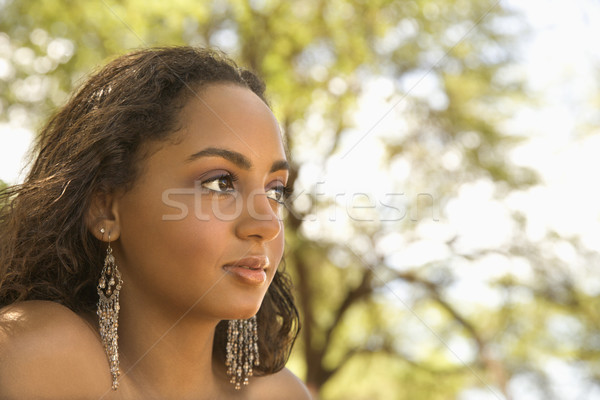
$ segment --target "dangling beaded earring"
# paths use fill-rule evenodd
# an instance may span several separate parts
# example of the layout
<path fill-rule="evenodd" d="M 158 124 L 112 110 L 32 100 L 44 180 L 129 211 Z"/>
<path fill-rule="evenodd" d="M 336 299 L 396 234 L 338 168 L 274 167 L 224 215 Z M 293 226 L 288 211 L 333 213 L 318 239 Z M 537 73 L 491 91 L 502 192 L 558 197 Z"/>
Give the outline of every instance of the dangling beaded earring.
<path fill-rule="evenodd" d="M 119 293 L 122 286 L 122 280 L 115 261 L 110 243 L 110 233 L 108 236 L 108 246 L 100 279 L 97 288 L 99 299 L 97 306 L 97 314 L 99 318 L 100 334 L 109 362 L 112 379 L 112 389 L 117 391 L 118 385 L 118 378 L 120 374 L 119 365 L 118 342 L 118 334 L 117 334 L 119 310 L 120 310 L 119 299 Z M 105 231 L 102 227 L 99 231 L 104 235 Z"/>
<path fill-rule="evenodd" d="M 241 389 L 241 385 L 248 385 L 249 381 L 249 377 L 253 376 L 253 366 L 259 366 L 257 323 L 256 316 L 246 320 L 229 320 L 227 337 L 226 358 L 227 374 L 231 377 L 230 383 L 234 384 L 237 390 Z"/>

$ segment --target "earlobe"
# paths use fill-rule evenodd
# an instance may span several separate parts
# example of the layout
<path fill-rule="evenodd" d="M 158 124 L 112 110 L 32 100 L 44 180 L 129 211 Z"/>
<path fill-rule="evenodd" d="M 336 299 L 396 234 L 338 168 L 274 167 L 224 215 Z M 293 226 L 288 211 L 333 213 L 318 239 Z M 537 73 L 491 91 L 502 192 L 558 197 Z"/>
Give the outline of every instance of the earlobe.
<path fill-rule="evenodd" d="M 99 240 L 106 242 L 111 242 L 117 240 L 120 235 L 120 231 L 118 198 L 112 194 L 100 193 L 94 195 L 86 214 L 86 224 L 89 231 Z"/>

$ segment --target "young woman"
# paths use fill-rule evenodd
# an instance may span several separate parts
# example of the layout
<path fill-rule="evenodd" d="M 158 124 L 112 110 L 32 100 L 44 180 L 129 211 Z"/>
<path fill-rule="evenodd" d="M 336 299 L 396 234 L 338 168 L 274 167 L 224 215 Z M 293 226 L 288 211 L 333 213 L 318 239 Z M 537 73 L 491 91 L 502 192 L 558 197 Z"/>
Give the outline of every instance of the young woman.
<path fill-rule="evenodd" d="M 219 52 L 185 47 L 142 50 L 117 59 L 91 77 L 40 133 L 33 163 L 25 182 L 0 194 L 0 390 L 1 399 L 309 399 L 305 385 L 284 367 L 298 331 L 298 317 L 286 275 L 279 268 L 285 239 L 279 213 L 287 191 L 288 165 L 279 127 L 264 98 L 264 86 L 252 73 L 241 69 Z"/>

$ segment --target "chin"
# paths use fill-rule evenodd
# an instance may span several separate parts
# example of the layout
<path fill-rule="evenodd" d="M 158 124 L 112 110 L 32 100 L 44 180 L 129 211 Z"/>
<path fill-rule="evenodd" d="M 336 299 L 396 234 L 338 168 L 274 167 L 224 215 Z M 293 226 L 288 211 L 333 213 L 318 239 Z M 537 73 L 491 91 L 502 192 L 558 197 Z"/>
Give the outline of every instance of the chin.
<path fill-rule="evenodd" d="M 227 313 L 228 317 L 224 319 L 248 319 L 256 315 L 260 308 L 260 304 L 255 305 L 249 305 L 241 306 L 233 310 L 229 310 L 232 312 Z"/>
<path fill-rule="evenodd" d="M 245 296 L 233 296 L 222 302 L 216 311 L 220 314 L 220 319 L 232 320 L 237 319 L 248 319 L 256 315 L 260 308 L 264 298 L 264 296 L 250 296 L 246 294 Z"/>

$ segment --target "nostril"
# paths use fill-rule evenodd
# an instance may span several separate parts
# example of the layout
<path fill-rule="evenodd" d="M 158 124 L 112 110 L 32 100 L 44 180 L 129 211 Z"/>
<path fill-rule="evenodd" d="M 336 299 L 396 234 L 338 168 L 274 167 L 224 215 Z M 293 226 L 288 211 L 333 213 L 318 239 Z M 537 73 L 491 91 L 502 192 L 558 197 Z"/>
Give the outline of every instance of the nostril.
<path fill-rule="evenodd" d="M 268 197 L 264 189 L 254 191 L 246 197 L 245 208 L 237 221 L 236 231 L 238 236 L 245 239 L 252 239 L 262 241 L 268 241 L 272 240 L 278 236 L 282 230 L 281 219 L 278 214 L 279 204 L 273 205 L 274 200 Z"/>
<path fill-rule="evenodd" d="M 279 219 L 277 219 L 272 213 L 267 219 L 264 215 L 258 219 L 256 216 L 252 216 L 248 214 L 238 220 L 236 231 L 238 236 L 245 239 L 250 238 L 258 239 L 262 241 L 270 241 L 277 237 L 281 231 L 281 224 Z"/>

